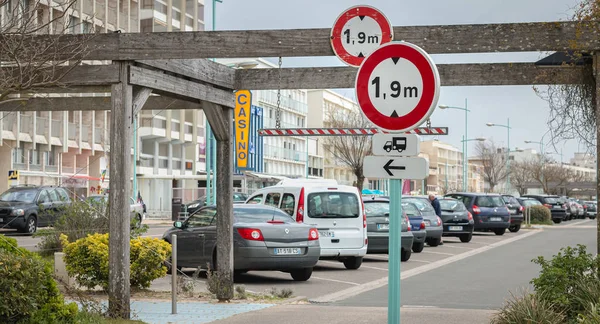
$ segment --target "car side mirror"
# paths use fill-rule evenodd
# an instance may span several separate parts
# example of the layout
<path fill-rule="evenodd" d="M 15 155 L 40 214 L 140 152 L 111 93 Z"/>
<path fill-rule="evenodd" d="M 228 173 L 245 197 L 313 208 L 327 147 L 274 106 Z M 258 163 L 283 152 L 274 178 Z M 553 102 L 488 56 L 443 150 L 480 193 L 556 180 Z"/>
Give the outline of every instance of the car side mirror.
<path fill-rule="evenodd" d="M 173 225 L 175 228 L 179 228 L 179 229 L 183 228 L 183 223 L 180 221 L 176 221 L 176 223 L 175 221 Z"/>

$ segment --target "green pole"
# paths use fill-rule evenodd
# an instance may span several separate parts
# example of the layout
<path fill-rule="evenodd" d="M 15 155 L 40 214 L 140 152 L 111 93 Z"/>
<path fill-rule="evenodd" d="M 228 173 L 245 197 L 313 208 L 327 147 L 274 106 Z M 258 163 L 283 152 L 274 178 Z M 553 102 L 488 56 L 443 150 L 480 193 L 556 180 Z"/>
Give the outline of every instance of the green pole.
<path fill-rule="evenodd" d="M 402 217 L 403 217 L 401 204 L 403 180 L 397 179 L 390 179 L 390 206 L 389 229 L 389 260 L 388 265 L 389 269 L 388 276 L 388 324 L 400 324 L 400 306 L 401 308 L 400 295 L 401 245 Z"/>
<path fill-rule="evenodd" d="M 206 131 L 205 142 L 206 169 L 207 175 L 206 185 L 207 189 L 206 198 L 206 205 L 210 205 L 212 201 L 216 201 L 216 170 L 212 171 L 216 166 L 216 153 L 217 152 L 213 153 L 214 142 L 214 137 L 208 119 L 205 122 L 205 127 Z M 216 29 L 216 3 L 218 2 L 222 3 L 222 0 L 212 0 L 212 30 L 215 31 Z"/>
<path fill-rule="evenodd" d="M 463 191 L 465 192 L 469 191 L 467 186 L 468 182 L 468 162 L 467 160 L 468 156 L 467 152 L 468 148 L 468 144 L 465 140 L 464 144 L 463 157 Z M 468 105 L 467 107 L 468 101 L 466 97 L 465 99 L 465 123 L 464 140 L 468 139 Z"/>
<path fill-rule="evenodd" d="M 137 116 L 133 116 L 133 155 L 134 153 L 133 162 L 133 190 L 132 197 L 136 202 L 137 200 Z"/>
<path fill-rule="evenodd" d="M 508 117 L 507 119 L 507 147 L 508 145 L 507 152 L 507 159 L 506 163 L 507 175 L 507 184 L 506 193 L 510 195 L 510 121 Z"/>
<path fill-rule="evenodd" d="M 305 171 L 306 177 L 308 180 L 309 176 L 309 148 L 308 137 L 306 137 L 306 158 Z"/>

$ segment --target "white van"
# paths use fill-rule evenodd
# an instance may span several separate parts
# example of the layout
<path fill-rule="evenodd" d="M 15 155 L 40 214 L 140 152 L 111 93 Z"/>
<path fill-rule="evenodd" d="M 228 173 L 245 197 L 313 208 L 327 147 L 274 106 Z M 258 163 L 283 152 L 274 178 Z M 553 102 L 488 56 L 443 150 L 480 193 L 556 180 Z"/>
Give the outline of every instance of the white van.
<path fill-rule="evenodd" d="M 316 226 L 319 231 L 321 251 L 321 259 L 335 259 L 343 262 L 347 269 L 357 269 L 361 266 L 363 258 L 367 251 L 368 240 L 367 236 L 366 219 L 363 202 L 357 188 L 352 186 L 338 185 L 336 180 L 318 179 L 286 179 L 273 186 L 262 188 L 255 192 L 246 200 L 246 204 L 264 204 L 277 207 L 291 215 L 296 221 Z"/>

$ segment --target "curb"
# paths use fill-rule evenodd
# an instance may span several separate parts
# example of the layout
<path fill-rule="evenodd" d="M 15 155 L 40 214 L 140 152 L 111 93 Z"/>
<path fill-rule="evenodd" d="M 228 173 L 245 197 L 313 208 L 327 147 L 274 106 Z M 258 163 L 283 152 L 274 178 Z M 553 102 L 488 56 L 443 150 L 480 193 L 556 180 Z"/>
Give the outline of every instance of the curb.
<path fill-rule="evenodd" d="M 281 303 L 281 305 L 287 305 L 296 303 L 304 301 L 309 302 L 308 298 L 305 296 L 298 296 L 289 299 Z"/>

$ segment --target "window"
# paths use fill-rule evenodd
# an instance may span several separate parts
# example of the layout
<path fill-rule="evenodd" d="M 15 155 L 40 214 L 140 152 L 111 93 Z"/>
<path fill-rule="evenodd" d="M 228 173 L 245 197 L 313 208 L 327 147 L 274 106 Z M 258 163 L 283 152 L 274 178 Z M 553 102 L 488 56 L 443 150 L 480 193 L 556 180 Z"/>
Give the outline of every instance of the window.
<path fill-rule="evenodd" d="M 10 190 L 6 191 L 0 195 L 0 201 L 25 202 L 32 203 L 37 195 L 37 189 L 18 189 L 16 190 Z"/>
<path fill-rule="evenodd" d="M 466 206 L 470 206 L 473 199 L 474 198 L 470 196 L 454 195 L 450 195 L 446 197 L 448 197 L 456 199 L 462 202 Z"/>
<path fill-rule="evenodd" d="M 389 216 L 389 203 L 387 202 L 369 202 L 364 204 L 365 208 L 366 218 L 374 217 Z"/>
<path fill-rule="evenodd" d="M 38 204 L 46 203 L 50 203 L 51 201 L 50 197 L 49 196 L 47 191 L 45 190 L 43 190 L 40 194 L 40 195 L 38 199 Z"/>
<path fill-rule="evenodd" d="M 409 216 L 421 216 L 421 214 L 418 207 L 414 203 L 410 202 L 403 202 L 401 203 L 402 209 L 402 211 L 408 215 Z"/>
<path fill-rule="evenodd" d="M 212 208 L 204 208 L 195 213 L 189 217 L 186 223 L 187 227 L 194 228 L 205 227 L 210 225 L 216 213 L 216 210 Z"/>
<path fill-rule="evenodd" d="M 274 206 L 274 207 L 278 207 L 279 205 L 281 194 L 279 193 L 268 193 L 265 200 L 265 205 Z"/>
<path fill-rule="evenodd" d="M 480 196 L 476 198 L 475 204 L 479 207 L 493 208 L 496 207 L 504 207 L 505 205 L 504 201 L 498 196 Z"/>
<path fill-rule="evenodd" d="M 283 197 L 280 209 L 282 210 L 291 216 L 293 216 L 295 209 L 295 198 L 293 194 L 286 193 Z"/>
<path fill-rule="evenodd" d="M 261 204 L 263 199 L 263 194 L 252 197 L 247 203 L 250 204 Z"/>
<path fill-rule="evenodd" d="M 343 193 L 323 192 L 321 193 L 312 193 L 308 195 L 308 216 L 312 218 L 354 218 L 359 216 L 359 204 L 357 195 L 350 193 Z"/>
<path fill-rule="evenodd" d="M 56 191 L 51 189 L 49 190 L 48 191 L 50 199 L 54 202 L 60 202 L 60 200 L 58 194 L 55 192 Z"/>
<path fill-rule="evenodd" d="M 69 195 L 68 194 L 65 190 L 61 188 L 57 188 L 56 190 L 62 201 L 70 201 Z"/>
<path fill-rule="evenodd" d="M 457 200 L 441 199 L 439 200 L 441 209 L 445 211 L 464 211 L 466 210 L 464 204 Z"/>
<path fill-rule="evenodd" d="M 270 208 L 245 208 L 241 207 L 239 208 L 234 208 L 234 218 L 235 222 L 246 223 L 253 223 L 260 222 L 260 223 L 272 220 L 277 221 L 281 221 L 285 223 L 292 223 L 296 221 L 288 215 L 280 210 L 274 210 Z"/>
<path fill-rule="evenodd" d="M 413 199 L 407 198 L 409 199 L 404 199 L 408 202 L 412 203 L 422 212 L 431 212 L 435 213 L 435 211 L 432 206 L 430 202 L 426 201 L 424 200 L 426 199 Z"/>

